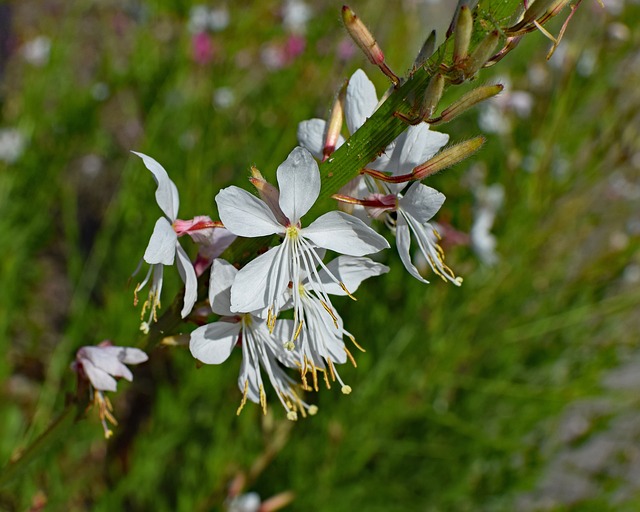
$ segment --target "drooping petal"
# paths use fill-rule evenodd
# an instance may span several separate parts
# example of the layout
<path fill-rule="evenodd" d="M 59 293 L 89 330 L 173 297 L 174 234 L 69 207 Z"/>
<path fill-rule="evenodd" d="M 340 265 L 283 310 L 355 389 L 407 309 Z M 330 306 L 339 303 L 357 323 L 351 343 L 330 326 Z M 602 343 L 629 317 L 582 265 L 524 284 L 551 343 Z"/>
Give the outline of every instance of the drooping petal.
<path fill-rule="evenodd" d="M 94 388 L 100 391 L 117 391 L 117 381 L 105 371 L 95 366 L 89 361 L 84 360 L 83 363 L 83 370 Z"/>
<path fill-rule="evenodd" d="M 246 237 L 257 237 L 284 232 L 284 227 L 276 219 L 274 215 L 265 203 L 248 192 L 235 186 L 231 186 L 220 191 L 215 198 L 218 207 L 220 218 L 226 228 L 235 235 Z"/>
<path fill-rule="evenodd" d="M 274 298 L 278 297 L 284 293 L 290 279 L 287 269 L 289 264 L 284 257 L 281 245 L 272 248 L 249 263 L 238 272 L 231 289 L 231 310 L 235 312 L 250 312 L 263 309 L 273 304 Z"/>
<path fill-rule="evenodd" d="M 115 347 L 87 346 L 81 348 L 78 352 L 78 356 L 85 367 L 88 360 L 94 366 L 102 370 L 115 377 L 122 377 L 131 382 L 133 376 L 131 372 L 123 363 L 120 357 L 123 347 Z"/>
<path fill-rule="evenodd" d="M 413 277 L 424 283 L 428 284 L 429 282 L 421 276 L 417 269 L 411 260 L 410 250 L 411 236 L 409 227 L 404 219 L 400 215 L 398 218 L 396 228 L 396 244 L 398 253 L 405 268 Z"/>
<path fill-rule="evenodd" d="M 302 147 L 296 147 L 282 164 L 277 168 L 277 177 L 280 193 L 279 204 L 282 211 L 292 224 L 297 224 L 302 216 L 307 213 L 318 197 L 320 190 L 320 175 L 317 163 L 309 151 Z"/>
<path fill-rule="evenodd" d="M 219 364 L 225 361 L 230 355 L 237 342 L 241 327 L 241 323 L 233 323 L 220 321 L 205 325 L 194 330 L 191 334 L 189 346 L 192 356 L 206 364 Z"/>
<path fill-rule="evenodd" d="M 327 268 L 333 276 L 343 283 L 350 293 L 354 293 L 362 282 L 370 277 L 376 276 L 386 273 L 390 270 L 387 266 L 364 257 L 339 256 L 327 264 Z M 335 295 L 346 295 L 346 293 L 327 273 L 326 269 L 321 269 L 319 273 L 320 280 L 326 292 Z"/>
<path fill-rule="evenodd" d="M 358 69 L 350 78 L 346 93 L 345 102 L 345 118 L 349 133 L 352 134 L 363 125 L 367 118 L 371 116 L 377 107 L 378 100 L 374 85 L 362 70 Z"/>
<path fill-rule="evenodd" d="M 154 264 L 173 265 L 175 257 L 177 239 L 177 235 L 168 221 L 165 217 L 160 217 L 156 223 L 148 245 L 145 251 L 143 258 L 147 263 L 154 265 Z"/>
<path fill-rule="evenodd" d="M 158 205 L 169 219 L 173 221 L 177 218 L 179 206 L 179 199 L 177 187 L 169 177 L 165 169 L 154 159 L 144 154 L 133 151 L 131 152 L 140 157 L 147 168 L 152 174 L 158 186 L 155 194 Z"/>
<path fill-rule="evenodd" d="M 197 276 L 193 265 L 189 257 L 181 246 L 178 243 L 176 247 L 177 261 L 177 265 L 178 271 L 185 285 L 185 291 L 183 305 L 181 312 L 182 319 L 188 316 L 197 300 Z"/>
<path fill-rule="evenodd" d="M 297 131 L 297 136 L 299 144 L 309 150 L 316 159 L 320 160 L 323 158 L 324 138 L 326 125 L 326 121 L 316 118 L 312 119 L 306 120 L 299 123 Z"/>
<path fill-rule="evenodd" d="M 199 253 L 204 257 L 212 259 L 216 258 L 224 252 L 235 240 L 238 237 L 225 228 L 207 228 L 188 233 L 192 239 L 199 247 Z"/>
<path fill-rule="evenodd" d="M 210 277 L 209 292 L 209 301 L 213 312 L 222 316 L 231 316 L 234 314 L 231 310 L 231 287 L 238 271 L 235 267 L 226 261 L 221 259 L 215 259 L 212 264 Z"/>
<path fill-rule="evenodd" d="M 388 241 L 360 220 L 343 212 L 333 211 L 323 215 L 306 228 L 301 229 L 302 235 L 321 247 L 343 254 L 354 256 L 361 256 L 374 253 L 389 247 Z"/>
<path fill-rule="evenodd" d="M 406 212 L 420 224 L 423 224 L 431 219 L 439 210 L 446 199 L 444 195 L 438 191 L 419 182 L 414 182 L 409 188 L 406 193 L 399 201 L 399 207 Z"/>

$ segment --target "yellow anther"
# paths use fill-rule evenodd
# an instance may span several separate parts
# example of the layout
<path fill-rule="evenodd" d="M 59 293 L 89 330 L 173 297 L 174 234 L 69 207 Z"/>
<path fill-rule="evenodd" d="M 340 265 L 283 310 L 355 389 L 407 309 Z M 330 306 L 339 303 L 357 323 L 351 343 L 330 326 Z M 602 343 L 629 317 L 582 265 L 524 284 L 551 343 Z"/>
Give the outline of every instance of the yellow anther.
<path fill-rule="evenodd" d="M 355 301 L 357 300 L 349 291 L 344 283 L 340 282 L 340 286 L 345 292 L 349 297 Z"/>
<path fill-rule="evenodd" d="M 357 368 L 357 364 L 353 356 L 350 352 L 345 346 L 344 349 L 346 353 L 348 358 L 353 365 L 353 366 Z"/>

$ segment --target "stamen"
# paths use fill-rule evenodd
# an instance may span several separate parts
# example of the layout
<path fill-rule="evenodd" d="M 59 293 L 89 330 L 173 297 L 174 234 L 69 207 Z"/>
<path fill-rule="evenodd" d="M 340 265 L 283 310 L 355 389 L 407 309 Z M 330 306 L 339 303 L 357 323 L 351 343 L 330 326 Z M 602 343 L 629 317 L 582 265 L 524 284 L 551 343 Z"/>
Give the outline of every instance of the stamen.
<path fill-rule="evenodd" d="M 246 403 L 248 395 L 248 386 L 249 384 L 247 379 L 245 382 L 242 400 L 237 410 L 236 415 L 238 415 L 239 416 L 242 410 Z"/>

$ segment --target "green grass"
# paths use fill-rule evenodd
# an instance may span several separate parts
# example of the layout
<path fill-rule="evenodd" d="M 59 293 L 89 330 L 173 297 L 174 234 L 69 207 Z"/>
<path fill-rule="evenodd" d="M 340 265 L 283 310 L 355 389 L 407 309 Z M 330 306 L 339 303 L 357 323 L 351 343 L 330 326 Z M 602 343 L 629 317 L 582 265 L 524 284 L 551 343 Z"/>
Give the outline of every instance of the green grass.
<path fill-rule="evenodd" d="M 636 202 L 611 196 L 609 182 L 614 171 L 637 183 L 638 125 L 638 68 L 631 59 L 638 45 L 640 10 L 631 4 L 618 19 L 631 28 L 628 41 L 615 41 L 605 35 L 612 17 L 587 1 L 579 10 L 561 46 L 569 55 L 561 67 L 551 67 L 544 59 L 549 41 L 534 33 L 481 81 L 508 74 L 515 89 L 529 90 L 536 98 L 531 118 L 515 121 L 509 136 L 489 135 L 487 145 L 472 159 L 427 181 L 448 196 L 439 218 L 466 232 L 472 223 L 473 197 L 462 179 L 472 165 L 485 165 L 488 183 L 502 183 L 507 199 L 494 227 L 502 262 L 494 268 L 483 267 L 467 247 L 449 247 L 446 261 L 466 280 L 460 289 L 435 279 L 423 286 L 405 273 L 393 249 L 383 256 L 393 272 L 362 285 L 356 301 L 337 302 L 346 325 L 368 352 L 357 354 L 358 368 L 343 367 L 341 375 L 354 391 L 344 397 L 336 387 L 306 398 L 319 406 L 319 415 L 290 425 L 272 397 L 266 418 L 252 403 L 237 417 L 239 353 L 224 365 L 199 368 L 184 347 L 160 347 L 151 353 L 152 362 L 134 369 L 134 383 L 121 382 L 113 400 L 120 425 L 106 442 L 93 410 L 0 494 L 0 510 L 26 510 L 40 492 L 53 510 L 220 510 L 228 483 L 238 471 L 247 471 L 267 452 L 267 465 L 249 485 L 265 498 L 288 489 L 297 493 L 292 510 L 513 510 L 515 494 L 533 489 L 548 456 L 541 447 L 554 432 L 554 420 L 572 400 L 601 395 L 600 376 L 637 347 L 634 325 L 640 294 L 621 277 L 629 264 L 639 264 Z M 46 428 L 76 384 L 69 365 L 78 347 L 108 339 L 125 346 L 137 343 L 139 319 L 128 280 L 144 250 L 158 213 L 152 178 L 129 149 L 141 150 L 162 162 L 181 192 L 180 218 L 215 212 L 213 198 L 220 187 L 243 182 L 254 163 L 270 178 L 294 145 L 297 122 L 327 112 L 336 89 L 358 66 L 366 69 L 381 93 L 386 81 L 359 54 L 342 64 L 331 53 L 343 34 L 337 8 L 328 1 L 316 5 L 304 55 L 283 71 L 268 72 L 258 59 L 261 45 L 287 37 L 277 16 L 278 2 L 231 9 L 232 25 L 213 37 L 221 52 L 210 66 L 199 66 L 190 59 L 187 4 L 167 2 L 140 4 L 137 11 L 102 2 L 47 11 L 36 21 L 28 14 L 28 2 L 12 2 L 17 41 L 42 32 L 52 39 L 51 61 L 41 69 L 27 65 L 15 54 L 6 71 L 1 98 L 2 126 L 17 126 L 29 136 L 28 149 L 16 164 L 0 164 L 0 344 L 6 356 L 0 361 L 0 460 L 5 461 Z M 408 68 L 427 30 L 409 9 L 390 8 L 374 0 L 351 6 L 379 33 L 392 68 Z M 480 132 L 473 112 L 441 128 L 457 142 Z M 227 110 L 212 107 L 212 91 L 221 86 L 233 88 L 236 103 Z M 587 77 L 576 73 L 575 63 L 585 51 L 596 55 L 596 69 Z M 602 495 L 596 500 L 556 510 L 616 510 Z M 85 156 L 98 155 L 102 169 L 94 178 L 81 171 Z M 532 86 L 527 74 L 537 65 L 549 73 L 548 86 Z M 165 310 L 180 283 L 169 271 L 164 293 Z M 108 85 L 109 98 L 96 101 L 91 92 L 97 82 Z M 535 146 L 534 173 L 522 169 Z M 557 176 L 559 154 L 568 163 L 565 175 Z M 237 66 L 239 51 L 250 56 L 248 67 Z"/>

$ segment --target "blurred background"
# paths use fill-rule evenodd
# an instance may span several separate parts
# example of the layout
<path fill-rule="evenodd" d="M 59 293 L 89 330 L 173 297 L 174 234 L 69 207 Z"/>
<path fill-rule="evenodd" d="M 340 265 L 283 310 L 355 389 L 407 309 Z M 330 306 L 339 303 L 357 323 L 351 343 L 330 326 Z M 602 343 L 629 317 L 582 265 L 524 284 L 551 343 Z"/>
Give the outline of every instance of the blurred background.
<path fill-rule="evenodd" d="M 531 34 L 497 66 L 481 73 L 476 83 L 501 81 L 507 88 L 497 99 L 440 128 L 456 142 L 483 132 L 489 140 L 479 154 L 426 182 L 448 196 L 438 218 L 449 265 L 465 280 L 460 289 L 436 279 L 424 286 L 405 273 L 394 250 L 383 255 L 393 272 L 362 285 L 357 301 L 335 301 L 348 328 L 367 351 L 357 356 L 358 367 L 340 369 L 354 393 L 345 397 L 336 388 L 305 397 L 320 408 L 316 416 L 290 424 L 273 398 L 267 417 L 252 403 L 237 417 L 239 353 L 224 365 L 197 368 L 186 347 L 159 347 L 112 398 L 120 424 L 108 443 L 92 410 L 0 494 L 0 510 L 191 511 L 221 510 L 231 481 L 245 474 L 244 491 L 257 491 L 263 499 L 289 490 L 296 494 L 289 510 L 373 511 L 438 510 L 638 510 L 640 506 L 640 355 L 638 351 L 640 284 L 640 3 L 628 0 L 583 1 L 552 59 L 544 59 L 551 44 L 541 33 Z M 128 347 L 139 342 L 139 309 L 133 307 L 133 285 L 129 283 L 159 214 L 150 174 L 129 150 L 143 151 L 161 162 L 181 191 L 180 218 L 216 213 L 213 197 L 221 186 L 243 185 L 253 163 L 269 178 L 296 143 L 297 122 L 313 117 L 326 117 L 337 88 L 356 68 L 363 67 L 382 93 L 388 83 L 350 43 L 340 21 L 340 4 L 328 1 L 196 2 L 100 0 L 18 0 L 0 4 L 0 284 L 0 460 L 2 464 L 46 428 L 76 384 L 69 366 L 78 347 L 107 339 Z M 434 26 L 447 27 L 454 0 L 363 0 L 350 5 L 377 35 L 391 67 L 399 74 L 409 69 L 425 37 Z M 165 308 L 180 286 L 176 275 L 166 272 Z M 546 27 L 557 35 L 562 18 Z"/>

